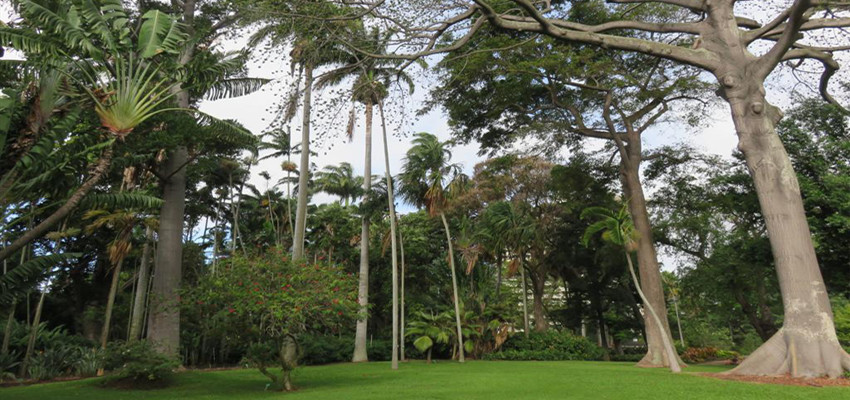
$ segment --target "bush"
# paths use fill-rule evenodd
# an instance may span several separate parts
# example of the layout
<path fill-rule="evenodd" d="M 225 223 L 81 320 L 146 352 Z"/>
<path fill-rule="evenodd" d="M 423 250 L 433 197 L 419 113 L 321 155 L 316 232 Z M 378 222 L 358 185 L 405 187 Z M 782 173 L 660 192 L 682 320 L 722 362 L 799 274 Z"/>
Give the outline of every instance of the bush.
<path fill-rule="evenodd" d="M 484 360 L 544 360 L 548 361 L 563 360 L 600 360 L 604 355 L 604 350 L 585 338 L 574 335 L 568 332 L 561 332 L 552 330 L 545 332 L 533 332 L 528 335 L 520 334 L 515 335 L 508 339 L 502 347 L 501 351 L 483 355 Z"/>
<path fill-rule="evenodd" d="M 178 361 L 158 353 L 146 341 L 129 342 L 109 346 L 105 353 L 103 363 L 105 369 L 112 371 L 111 375 L 103 382 L 108 385 L 141 388 L 164 385 L 173 374 L 173 370 L 179 366 Z"/>
<path fill-rule="evenodd" d="M 354 348 L 354 338 L 325 335 L 303 335 L 298 341 L 301 352 L 301 358 L 300 363 L 303 365 L 317 365 L 350 361 L 352 357 Z M 367 342 L 367 353 L 370 361 L 389 361 L 391 358 L 391 340 L 383 339 L 375 339 Z M 409 358 L 414 358 L 420 353 L 411 346 L 407 346 L 405 350 Z"/>
<path fill-rule="evenodd" d="M 16 378 L 15 373 L 16 367 L 20 366 L 20 355 L 16 352 L 11 352 L 7 354 L 0 353 L 0 382 L 7 380 L 13 380 Z"/>
<path fill-rule="evenodd" d="M 99 369 L 103 366 L 104 353 L 101 349 L 95 348 L 87 348 L 81 347 L 78 348 L 75 360 L 73 364 L 73 370 L 75 375 L 81 377 L 91 377 L 96 375 L 98 369 Z"/>
<path fill-rule="evenodd" d="M 301 364 L 306 365 L 316 365 L 350 361 L 353 353 L 354 344 L 353 346 L 354 339 L 350 337 L 306 335 L 299 338 L 299 344 L 302 353 Z"/>
<path fill-rule="evenodd" d="M 74 371 L 74 364 L 77 359 L 76 357 L 80 349 L 75 346 L 56 346 L 35 353 L 31 356 L 27 365 L 27 376 L 32 379 L 37 381 L 50 380 L 63 375 L 72 375 Z"/>
<path fill-rule="evenodd" d="M 625 362 L 638 362 L 645 356 L 645 351 L 640 354 L 610 354 L 610 361 Z"/>
<path fill-rule="evenodd" d="M 718 355 L 718 349 L 714 347 L 691 347 L 686 350 L 681 356 L 684 361 L 690 363 L 700 363 L 717 359 Z"/>

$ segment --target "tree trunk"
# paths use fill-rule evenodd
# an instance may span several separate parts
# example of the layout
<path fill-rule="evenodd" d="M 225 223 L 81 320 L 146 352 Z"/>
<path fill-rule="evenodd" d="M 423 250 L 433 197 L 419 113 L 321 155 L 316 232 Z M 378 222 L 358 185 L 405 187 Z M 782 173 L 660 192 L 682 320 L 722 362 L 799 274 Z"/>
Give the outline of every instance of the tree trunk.
<path fill-rule="evenodd" d="M 128 341 L 134 341 L 141 338 L 143 316 L 145 312 L 145 306 L 147 302 L 147 292 L 149 284 L 150 245 L 153 239 L 153 230 L 149 225 L 146 229 L 145 240 L 142 251 L 142 257 L 133 307 L 131 318 L 131 322 L 130 331 L 128 337 Z"/>
<path fill-rule="evenodd" d="M 655 247 L 644 194 L 639 175 L 640 157 L 640 148 L 630 142 L 628 148 L 629 158 L 621 161 L 621 179 L 625 192 L 628 197 L 628 207 L 634 223 L 635 228 L 639 236 L 637 240 L 637 261 L 641 288 L 646 296 L 646 300 L 659 315 L 664 316 L 660 324 L 655 324 L 650 313 L 644 313 L 643 316 L 647 339 L 647 353 L 637 365 L 643 367 L 671 367 L 664 346 L 662 336 L 666 336 L 668 341 L 672 342 L 672 335 L 668 321 L 666 303 L 661 280 L 660 268 Z M 677 364 L 685 364 L 674 351 Z"/>
<path fill-rule="evenodd" d="M 45 298 L 46 294 L 46 287 L 40 295 L 31 327 L 26 350 L 20 369 L 20 376 L 26 376 L 29 362 L 33 353 L 36 340 Z"/>
<path fill-rule="evenodd" d="M 291 372 L 297 367 L 298 351 L 297 343 L 294 338 L 290 336 L 286 336 L 283 341 L 280 352 L 282 375 L 282 383 L 284 391 L 290 391 L 294 390 L 291 379 Z"/>
<path fill-rule="evenodd" d="M 450 229 L 445 214 L 441 211 L 440 216 L 443 223 L 447 239 L 450 266 L 452 278 L 454 307 L 455 309 L 456 328 L 458 339 L 458 356 L 459 362 L 463 363 L 465 361 L 464 352 L 464 347 L 462 331 L 457 281 L 455 264 Z"/>
<path fill-rule="evenodd" d="M 641 284 L 638 280 L 631 258 L 627 249 L 625 252 L 630 274 L 633 280 L 637 292 L 649 312 L 645 314 L 649 314 L 656 328 L 660 330 L 662 325 L 662 321 L 653 306 L 650 304 L 641 288 Z M 674 373 L 678 373 L 682 371 L 678 360 L 678 356 L 676 353 L 669 335 L 661 335 L 661 339 L 666 359 L 669 360 L 669 368 Z"/>
<path fill-rule="evenodd" d="M 679 337 L 680 342 L 682 346 L 685 346 L 685 341 L 684 343 L 683 335 L 680 318 L 680 314 L 678 304 L 678 299 L 674 298 L 673 303 L 674 301 L 675 314 L 676 312 L 677 325 Z"/>
<path fill-rule="evenodd" d="M 495 295 L 497 299 L 500 297 L 502 282 L 502 275 L 503 263 L 501 251 L 500 249 L 496 257 L 496 262 L 497 276 L 495 290 Z"/>
<path fill-rule="evenodd" d="M 384 155 L 385 161 L 385 174 L 388 193 L 388 202 L 391 236 L 392 276 L 392 344 L 391 369 L 398 369 L 399 351 L 399 299 L 398 295 L 399 287 L 398 277 L 397 240 L 397 224 L 394 202 L 394 192 L 392 183 L 387 139 L 386 124 L 382 103 L 378 104 L 381 119 Z"/>
<path fill-rule="evenodd" d="M 545 332 L 548 328 L 548 322 L 546 316 L 545 309 L 543 301 L 545 288 L 545 277 L 541 277 L 536 272 L 531 275 L 532 286 L 533 306 L 534 328 L 535 332 Z M 542 268 L 539 265 L 538 268 Z"/>
<path fill-rule="evenodd" d="M 123 258 L 116 263 L 113 269 L 113 275 L 110 288 L 108 295 L 106 307 L 104 315 L 104 322 L 101 330 L 100 345 L 102 349 L 105 349 L 107 344 L 110 329 L 112 313 L 115 299 L 120 281 L 120 275 L 123 263 Z"/>
<path fill-rule="evenodd" d="M 750 80 L 741 80 L 731 77 L 719 80 L 724 83 L 724 96 L 730 104 L 733 118 L 739 139 L 739 148 L 743 153 L 754 183 L 764 217 L 776 266 L 784 310 L 783 327 L 730 374 L 777 375 L 790 374 L 795 377 L 812 377 L 825 375 L 834 378 L 841 376 L 845 370 L 850 370 L 850 356 L 843 349 L 837 339 L 831 307 L 816 256 L 804 210 L 798 181 L 789 158 L 775 130 L 775 125 L 782 117 L 781 112 L 764 100 L 764 89 Z"/>
<path fill-rule="evenodd" d="M 405 284 L 405 262 L 403 237 L 399 229 L 399 241 L 401 265 L 400 276 L 400 354 L 400 361 L 406 361 L 405 350 Z"/>
<path fill-rule="evenodd" d="M 8 354 L 10 345 L 12 324 L 14 320 L 14 315 L 17 303 L 14 299 L 8 311 L 9 312 L 4 330 L 4 336 L 2 344 L 2 347 L 0 347 L 0 354 Z"/>
<path fill-rule="evenodd" d="M 91 172 L 89 179 L 82 184 L 68 199 L 66 202 L 53 213 L 33 228 L 28 230 L 21 236 L 15 240 L 8 246 L 0 250 L 0 260 L 5 260 L 18 250 L 47 233 L 49 229 L 62 220 L 76 208 L 80 202 L 108 171 L 113 157 L 113 150 L 110 144 L 103 152 L 97 163 Z"/>
<path fill-rule="evenodd" d="M 182 236 L 185 206 L 186 174 L 185 165 L 188 159 L 187 147 L 181 146 L 169 153 L 163 169 L 164 175 L 169 178 L 163 182 L 163 205 L 160 212 L 160 222 L 156 252 L 156 271 L 153 275 L 153 283 L 148 312 L 147 337 L 156 347 L 159 352 L 166 355 L 177 357 L 180 340 L 180 325 L 179 292 L 182 275 Z"/>
<path fill-rule="evenodd" d="M 299 183 L 297 203 L 296 207 L 295 230 L 293 234 L 293 260 L 299 260 L 304 258 L 304 244 L 306 228 L 306 217 L 308 204 L 308 199 L 310 168 L 310 141 L 311 101 L 313 81 L 313 67 L 309 63 L 304 66 L 305 82 L 302 116 L 302 138 L 301 145 Z"/>
<path fill-rule="evenodd" d="M 523 315 L 523 319 L 524 333 L 526 337 L 529 335 L 530 328 L 529 327 L 529 320 L 527 302 L 527 287 L 526 276 L 524 266 L 519 267 L 521 275 L 521 283 Z"/>
<path fill-rule="evenodd" d="M 11 337 L 11 332 L 12 324 L 14 320 L 14 316 L 17 303 L 16 297 L 12 302 L 8 311 L 8 315 L 4 330 L 4 335 L 3 339 L 2 346 L 0 346 L 0 354 L 4 355 L 9 353 L 9 349 Z M 7 269 L 8 260 L 3 260 L 3 271 L 4 275 L 8 272 Z"/>
<path fill-rule="evenodd" d="M 368 335 L 367 328 L 368 317 L 366 315 L 368 304 L 369 278 L 369 237 L 370 223 L 368 215 L 363 215 L 361 223 L 361 241 L 358 298 L 361 309 L 362 319 L 358 319 L 356 324 L 355 347 L 352 362 L 361 362 L 368 361 L 366 341 Z M 363 198 L 364 203 L 370 195 L 371 187 L 371 166 L 373 105 L 367 101 L 366 106 L 364 168 L 363 189 L 364 193 Z"/>

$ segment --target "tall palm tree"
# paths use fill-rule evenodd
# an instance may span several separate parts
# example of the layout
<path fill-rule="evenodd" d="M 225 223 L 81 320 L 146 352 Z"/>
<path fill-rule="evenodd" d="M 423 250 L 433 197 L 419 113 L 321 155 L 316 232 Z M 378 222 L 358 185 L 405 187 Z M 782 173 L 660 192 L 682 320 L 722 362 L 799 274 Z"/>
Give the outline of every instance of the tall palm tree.
<path fill-rule="evenodd" d="M 595 235 L 601 232 L 603 240 L 622 247 L 626 257 L 628 268 L 637 292 L 643 303 L 650 313 L 659 330 L 663 330 L 661 319 L 646 297 L 637 278 L 631 257 L 631 253 L 636 250 L 638 236 L 626 205 L 625 204 L 617 211 L 602 207 L 591 207 L 582 211 L 581 218 L 595 218 L 596 222 L 592 223 L 586 230 L 582 238 L 582 242 L 586 247 Z M 681 368 L 678 362 L 678 358 L 670 339 L 667 335 L 661 335 L 667 356 L 670 361 L 670 370 L 675 373 L 681 372 Z"/>
<path fill-rule="evenodd" d="M 460 165 L 451 163 L 451 152 L 446 143 L 440 142 L 436 136 L 428 133 L 419 133 L 414 138 L 413 145 L 407 152 L 399 179 L 399 193 L 406 202 L 420 208 L 425 207 L 431 216 L 439 216 L 443 224 L 446 236 L 452 280 L 453 296 L 457 334 L 459 343 L 459 361 L 464 363 L 464 349 L 456 271 L 450 228 L 445 215 L 452 190 L 457 188 L 463 182 Z"/>
<path fill-rule="evenodd" d="M 362 193 L 363 178 L 354 175 L 353 168 L 349 162 L 343 162 L 336 166 L 331 165 L 325 167 L 323 171 L 317 173 L 316 182 L 317 189 L 323 192 L 340 197 L 340 205 L 349 206 L 350 202 L 360 197 Z"/>
<path fill-rule="evenodd" d="M 404 82 L 413 91 L 413 80 L 400 69 L 400 60 L 362 56 L 362 49 L 366 49 L 372 54 L 386 54 L 392 33 L 375 28 L 368 32 L 361 24 L 352 26 L 350 35 L 358 49 L 342 45 L 336 47 L 339 56 L 342 56 L 343 65 L 325 74 L 317 80 L 317 87 L 334 86 L 347 79 L 353 79 L 351 94 L 353 103 L 348 126 L 348 136 L 352 137 L 355 124 L 355 103 L 362 103 L 365 108 L 365 131 L 364 172 L 363 191 L 366 195 L 370 194 L 372 146 L 372 126 L 374 107 L 378 105 L 381 115 L 384 141 L 385 167 L 388 191 L 391 233 L 393 280 L 393 335 L 392 368 L 397 370 L 398 362 L 398 315 L 397 252 L 396 223 L 386 135 L 386 123 L 383 113 L 383 103 L 389 93 L 390 85 L 394 82 Z M 369 248 L 369 230 L 370 224 L 368 216 L 364 214 L 361 224 L 361 247 L 359 300 L 364 310 L 368 304 Z M 365 318 L 357 320 L 353 361 L 358 362 L 367 360 L 366 348 L 367 322 Z"/>

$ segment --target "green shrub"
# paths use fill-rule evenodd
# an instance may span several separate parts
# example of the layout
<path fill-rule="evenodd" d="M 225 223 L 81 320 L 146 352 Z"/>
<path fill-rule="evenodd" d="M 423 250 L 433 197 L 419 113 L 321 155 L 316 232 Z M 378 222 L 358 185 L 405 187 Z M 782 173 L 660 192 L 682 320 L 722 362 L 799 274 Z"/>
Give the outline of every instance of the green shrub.
<path fill-rule="evenodd" d="M 103 351 L 97 348 L 89 348 L 79 347 L 77 351 L 76 357 L 73 364 L 73 370 L 75 375 L 81 377 L 91 377 L 96 375 L 98 369 L 102 368 L 104 356 Z"/>
<path fill-rule="evenodd" d="M 848 351 L 850 351 L 850 301 L 841 296 L 836 296 L 831 299 L 833 310 L 835 327 L 840 344 Z"/>
<path fill-rule="evenodd" d="M 528 335 L 520 334 L 514 335 L 505 342 L 500 351 L 484 355 L 482 358 L 487 360 L 600 360 L 604 355 L 604 350 L 586 338 L 576 336 L 568 332 L 561 332 L 552 330 L 545 332 L 533 332 Z"/>
<path fill-rule="evenodd" d="M 173 359 L 158 353 L 145 340 L 136 342 L 115 344 L 108 347 L 105 353 L 103 363 L 104 368 L 112 372 L 104 382 L 108 385 L 136 387 L 145 388 L 143 387 L 160 386 L 167 382 L 172 375 L 174 369 L 178 367 L 179 363 Z"/>
<path fill-rule="evenodd" d="M 0 382 L 7 380 L 13 380 L 16 378 L 15 373 L 16 368 L 20 365 L 20 355 L 16 352 L 11 352 L 7 354 L 0 353 Z"/>
<path fill-rule="evenodd" d="M 317 365 L 350 361 L 354 351 L 354 338 L 346 336 L 314 335 L 302 335 L 298 340 L 301 352 L 300 365 Z M 367 353 L 370 361 L 389 361 L 391 357 L 391 340 L 383 339 L 375 339 L 367 342 Z M 414 358 L 421 357 L 421 353 L 416 350 L 411 344 L 405 348 L 407 358 Z"/>
<path fill-rule="evenodd" d="M 610 361 L 625 362 L 638 362 L 645 356 L 645 350 L 644 353 L 638 354 L 610 354 Z"/>
<path fill-rule="evenodd" d="M 353 354 L 354 343 L 354 339 L 349 337 L 309 335 L 304 335 L 298 339 L 302 354 L 301 364 L 306 365 L 316 365 L 350 361 Z"/>

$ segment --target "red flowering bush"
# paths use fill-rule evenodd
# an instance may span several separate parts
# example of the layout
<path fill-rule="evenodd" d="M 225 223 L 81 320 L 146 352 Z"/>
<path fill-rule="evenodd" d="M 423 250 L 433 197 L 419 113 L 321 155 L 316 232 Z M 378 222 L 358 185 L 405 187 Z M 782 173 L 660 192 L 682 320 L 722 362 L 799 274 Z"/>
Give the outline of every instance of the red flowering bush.
<path fill-rule="evenodd" d="M 251 257 L 234 257 L 222 264 L 216 274 L 205 275 L 185 297 L 193 299 L 183 303 L 202 308 L 199 312 L 219 331 L 224 331 L 228 337 L 247 343 L 263 344 L 247 354 L 246 361 L 271 378 L 276 389 L 290 389 L 289 374 L 297 360 L 297 340 L 301 334 L 332 331 L 351 324 L 356 318 L 359 307 L 356 300 L 357 282 L 355 278 L 334 265 L 290 261 L 287 254 L 278 249 L 270 249 L 263 255 Z M 268 373 L 267 367 L 282 367 L 283 374 L 280 378 Z M 261 355 L 257 348 L 267 349 L 271 354 Z"/>

